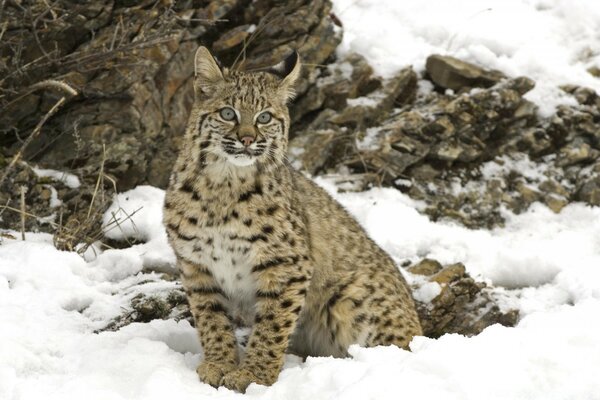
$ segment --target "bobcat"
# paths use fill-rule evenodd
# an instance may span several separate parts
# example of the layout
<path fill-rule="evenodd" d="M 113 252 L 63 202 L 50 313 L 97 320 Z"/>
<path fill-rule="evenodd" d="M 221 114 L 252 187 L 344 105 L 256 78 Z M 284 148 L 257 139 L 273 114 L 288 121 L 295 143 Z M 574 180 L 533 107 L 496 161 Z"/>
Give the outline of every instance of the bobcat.
<path fill-rule="evenodd" d="M 370 239 L 358 223 L 320 187 L 290 167 L 286 160 L 287 142 L 290 120 L 286 104 L 294 95 L 294 84 L 300 73 L 300 60 L 296 52 L 269 70 L 251 73 L 221 68 L 206 48 L 200 46 L 195 55 L 195 100 L 181 149 L 172 174 L 164 205 L 164 221 L 170 242 L 177 256 L 179 269 L 204 352 L 204 358 L 197 370 L 202 381 L 216 387 L 221 386 L 243 392 L 251 382 L 268 385 L 275 382 L 282 367 L 285 350 L 304 356 L 345 356 L 349 345 L 356 343 L 364 346 L 395 345 L 406 348 L 413 337 L 422 333 L 409 288 L 391 258 Z M 239 357 L 234 328 L 238 324 L 253 327 L 243 356 Z"/>

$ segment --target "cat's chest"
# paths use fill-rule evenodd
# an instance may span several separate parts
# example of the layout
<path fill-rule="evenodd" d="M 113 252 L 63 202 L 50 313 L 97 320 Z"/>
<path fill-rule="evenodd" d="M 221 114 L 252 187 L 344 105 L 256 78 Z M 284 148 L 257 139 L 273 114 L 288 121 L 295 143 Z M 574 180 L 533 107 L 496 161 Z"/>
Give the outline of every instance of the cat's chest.
<path fill-rule="evenodd" d="M 209 269 L 218 285 L 227 297 L 232 315 L 236 319 L 240 319 L 248 323 L 253 320 L 256 288 L 256 281 L 251 272 L 255 255 L 249 243 L 239 239 L 235 239 L 236 235 L 226 230 L 205 228 L 202 234 L 205 238 L 199 261 Z"/>

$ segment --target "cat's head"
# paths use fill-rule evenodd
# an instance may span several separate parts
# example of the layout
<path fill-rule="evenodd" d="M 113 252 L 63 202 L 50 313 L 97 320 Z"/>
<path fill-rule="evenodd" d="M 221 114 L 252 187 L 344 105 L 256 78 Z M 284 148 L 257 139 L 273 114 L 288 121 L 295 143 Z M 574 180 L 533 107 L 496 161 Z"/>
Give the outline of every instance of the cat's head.
<path fill-rule="evenodd" d="M 197 144 L 208 159 L 225 160 L 238 167 L 244 167 L 257 163 L 265 165 L 281 163 L 285 158 L 287 151 L 287 140 L 290 123 L 287 102 L 294 96 L 294 85 L 300 73 L 300 62 L 298 54 L 294 52 L 278 64 L 268 69 L 257 72 L 246 72 L 221 68 L 206 47 L 200 47 L 195 54 L 195 101 L 189 124 L 196 127 L 199 137 Z"/>

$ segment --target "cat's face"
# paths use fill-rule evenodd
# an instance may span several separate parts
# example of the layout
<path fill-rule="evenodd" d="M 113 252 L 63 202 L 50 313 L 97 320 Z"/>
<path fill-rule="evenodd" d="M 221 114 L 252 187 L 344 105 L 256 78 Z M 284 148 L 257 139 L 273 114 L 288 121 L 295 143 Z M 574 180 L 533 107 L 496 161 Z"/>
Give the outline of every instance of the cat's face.
<path fill-rule="evenodd" d="M 277 66 L 273 73 L 265 72 L 246 73 L 219 68 L 215 61 L 205 48 L 200 48 L 196 55 L 196 78 L 195 82 L 196 96 L 195 106 L 198 112 L 191 114 L 200 130 L 200 151 L 239 167 L 245 167 L 256 163 L 269 164 L 283 162 L 287 151 L 287 139 L 290 121 L 286 103 L 293 94 L 293 85 L 299 73 L 299 61 L 296 53 Z"/>

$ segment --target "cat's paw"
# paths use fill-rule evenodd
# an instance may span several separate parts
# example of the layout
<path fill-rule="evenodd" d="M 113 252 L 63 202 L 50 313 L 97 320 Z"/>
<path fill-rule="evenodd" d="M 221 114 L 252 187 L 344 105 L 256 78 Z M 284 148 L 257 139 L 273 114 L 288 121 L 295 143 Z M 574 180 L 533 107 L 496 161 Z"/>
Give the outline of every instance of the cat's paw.
<path fill-rule="evenodd" d="M 237 368 L 236 364 L 226 363 L 222 363 L 207 361 L 203 361 L 198 367 L 196 371 L 201 381 L 215 387 L 219 386 L 224 376 Z"/>
<path fill-rule="evenodd" d="M 266 380 L 262 378 L 258 377 L 252 372 L 244 367 L 239 369 L 235 370 L 228 373 L 224 376 L 221 382 L 221 385 L 233 390 L 244 393 L 247 387 L 252 383 L 257 383 L 263 385 L 271 385 L 275 380 Z"/>

